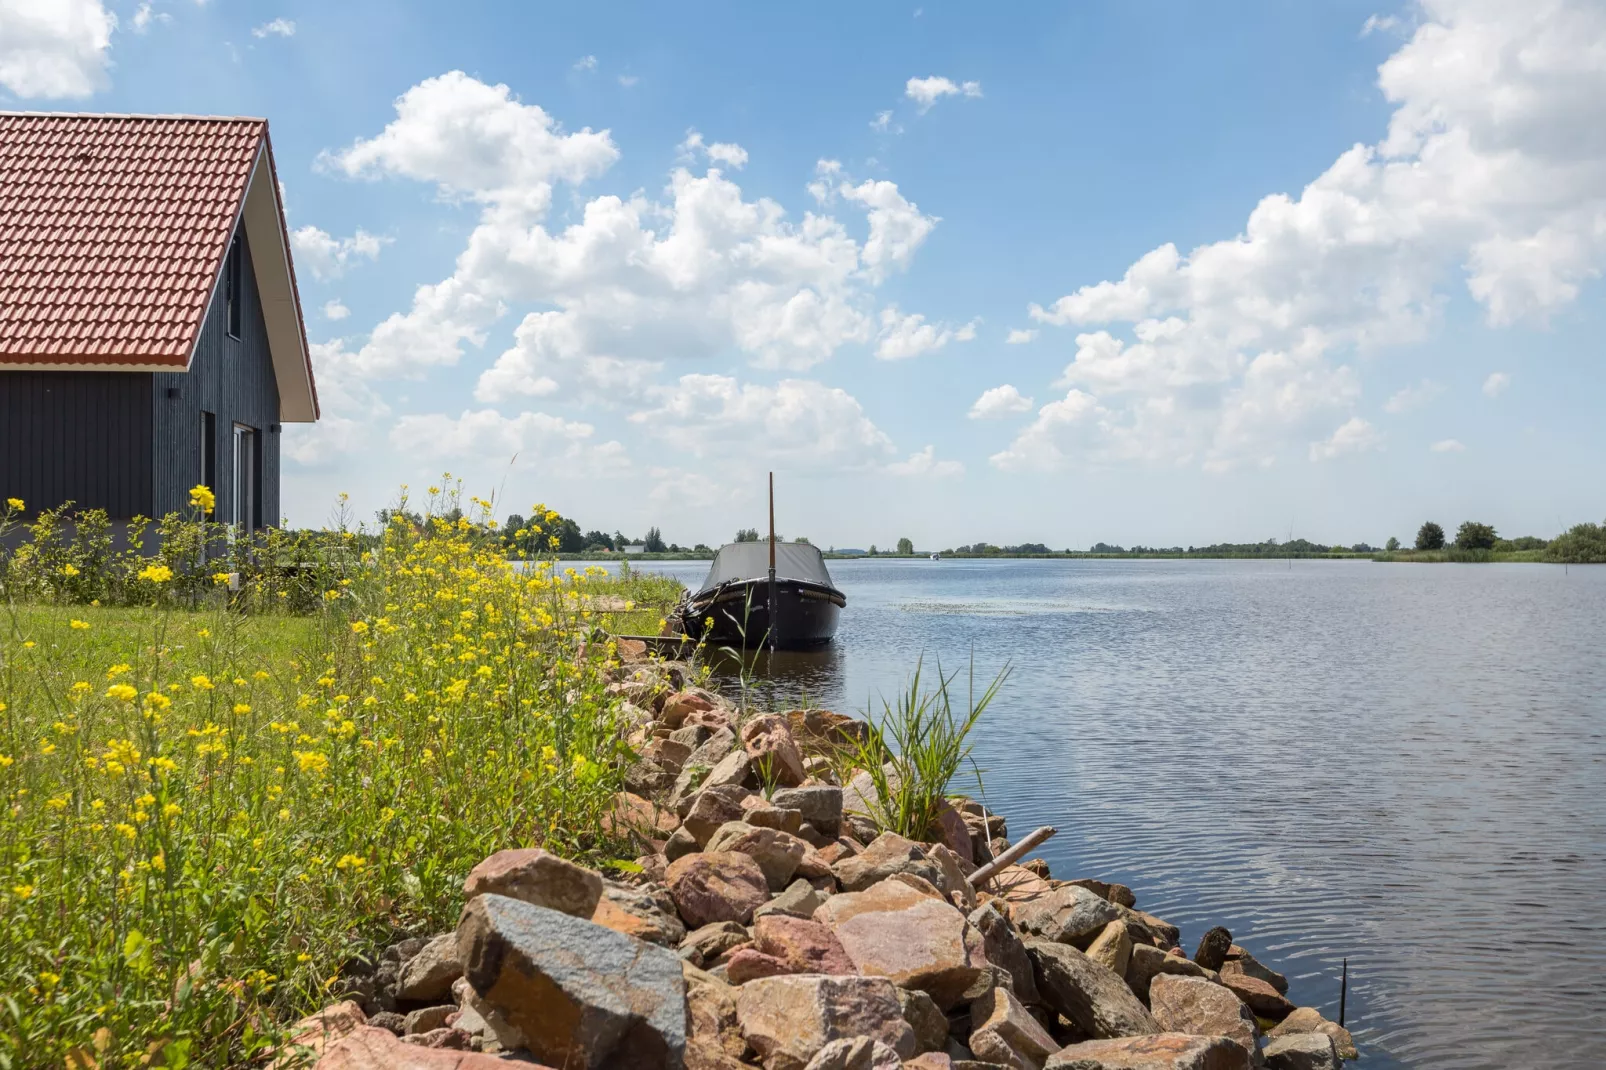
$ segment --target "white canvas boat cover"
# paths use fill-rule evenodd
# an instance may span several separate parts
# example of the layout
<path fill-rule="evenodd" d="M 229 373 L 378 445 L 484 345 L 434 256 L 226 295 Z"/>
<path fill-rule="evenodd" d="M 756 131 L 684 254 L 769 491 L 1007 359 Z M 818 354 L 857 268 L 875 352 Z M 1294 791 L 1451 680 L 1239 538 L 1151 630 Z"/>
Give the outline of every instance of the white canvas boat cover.
<path fill-rule="evenodd" d="M 717 553 L 698 596 L 729 581 L 742 581 L 767 578 L 769 563 L 769 542 L 763 541 L 726 544 Z M 811 544 L 778 542 L 775 547 L 777 579 L 798 580 L 835 587 L 819 549 Z"/>

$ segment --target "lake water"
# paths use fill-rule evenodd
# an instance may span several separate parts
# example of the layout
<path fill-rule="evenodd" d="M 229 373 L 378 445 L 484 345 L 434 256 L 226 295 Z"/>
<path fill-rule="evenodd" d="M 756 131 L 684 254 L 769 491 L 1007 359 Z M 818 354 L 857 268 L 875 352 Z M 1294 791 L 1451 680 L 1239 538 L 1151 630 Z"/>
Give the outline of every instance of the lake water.
<path fill-rule="evenodd" d="M 990 804 L 1007 815 L 1014 838 L 1043 823 L 1061 830 L 1041 851 L 1059 877 L 1093 876 L 1131 885 L 1141 907 L 1180 925 L 1188 951 L 1213 923 L 1291 979 L 1290 998 L 1338 1018 L 1340 960 L 1349 957 L 1348 1020 L 1368 1068 L 1606 1067 L 1606 987 L 1593 973 L 1606 958 L 1606 567 L 1412 565 L 1314 561 L 861 561 L 830 563 L 849 601 L 836 644 L 824 654 L 778 657 L 758 699 L 784 708 L 806 692 L 812 705 L 859 713 L 904 682 L 918 659 L 989 680 L 1007 661 L 1014 673 L 983 725 L 976 749 Z M 707 563 L 651 565 L 697 585 Z"/>

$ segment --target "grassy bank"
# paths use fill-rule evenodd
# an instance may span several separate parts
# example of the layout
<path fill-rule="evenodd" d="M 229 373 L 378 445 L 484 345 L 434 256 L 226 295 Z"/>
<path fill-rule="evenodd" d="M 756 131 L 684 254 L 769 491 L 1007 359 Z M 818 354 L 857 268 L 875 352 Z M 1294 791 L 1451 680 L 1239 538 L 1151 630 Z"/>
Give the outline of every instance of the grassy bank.
<path fill-rule="evenodd" d="M 15 592 L 53 589 L 40 561 L 0 570 L 0 886 L 0 971 L 8 980 L 0 1011 L 0 1067 L 243 1065 L 277 1040 L 284 1023 L 328 1001 L 348 957 L 372 951 L 390 932 L 452 925 L 465 872 L 493 849 L 538 843 L 598 864 L 616 853 L 602 826 L 623 764 L 608 683 L 612 651 L 594 638 L 609 606 L 655 590 L 644 577 L 627 587 L 540 566 L 516 571 L 465 522 L 392 523 L 347 579 L 323 591 L 309 614 L 239 613 L 220 578 L 210 596 L 173 598 L 174 588 L 193 579 L 159 567 L 119 577 L 134 607 L 21 602 Z"/>
<path fill-rule="evenodd" d="M 1370 560 L 1388 563 L 1547 563 L 1551 564 L 1562 563 L 1541 549 L 1515 551 L 1469 550 L 1450 547 L 1440 550 L 1431 551 L 1403 550 L 1373 554 Z"/>

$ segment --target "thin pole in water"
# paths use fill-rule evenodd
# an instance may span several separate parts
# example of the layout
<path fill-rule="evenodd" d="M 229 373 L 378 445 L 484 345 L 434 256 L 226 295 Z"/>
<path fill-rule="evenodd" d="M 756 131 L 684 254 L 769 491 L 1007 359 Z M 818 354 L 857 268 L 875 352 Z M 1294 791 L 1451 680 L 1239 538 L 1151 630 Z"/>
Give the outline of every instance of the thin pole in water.
<path fill-rule="evenodd" d="M 1347 996 L 1347 956 L 1343 961 L 1341 980 L 1341 992 L 1339 1016 L 1339 1024 L 1341 1027 L 1345 1025 Z"/>
<path fill-rule="evenodd" d="M 768 600 L 767 604 L 769 631 L 769 646 L 772 651 L 776 648 L 778 627 L 776 569 L 776 543 L 774 509 L 774 483 L 773 472 L 769 472 L 769 556 L 768 579 Z"/>

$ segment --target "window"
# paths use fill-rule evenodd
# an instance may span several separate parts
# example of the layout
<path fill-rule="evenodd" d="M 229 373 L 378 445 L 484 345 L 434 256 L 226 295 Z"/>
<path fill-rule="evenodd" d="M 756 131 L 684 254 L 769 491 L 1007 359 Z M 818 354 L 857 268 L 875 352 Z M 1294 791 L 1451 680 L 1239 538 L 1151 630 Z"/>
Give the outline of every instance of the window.
<path fill-rule="evenodd" d="M 231 521 L 238 530 L 251 531 L 257 527 L 257 462 L 256 435 L 254 429 L 236 424 L 233 430 L 233 498 Z"/>
<path fill-rule="evenodd" d="M 200 440 L 199 444 L 200 476 L 199 483 L 205 486 L 216 495 L 216 417 L 214 413 L 202 411 L 200 415 Z"/>
<path fill-rule="evenodd" d="M 229 246 L 225 263 L 225 301 L 226 329 L 229 336 L 238 339 L 241 335 L 242 311 L 242 267 L 241 242 L 237 234 Z"/>

